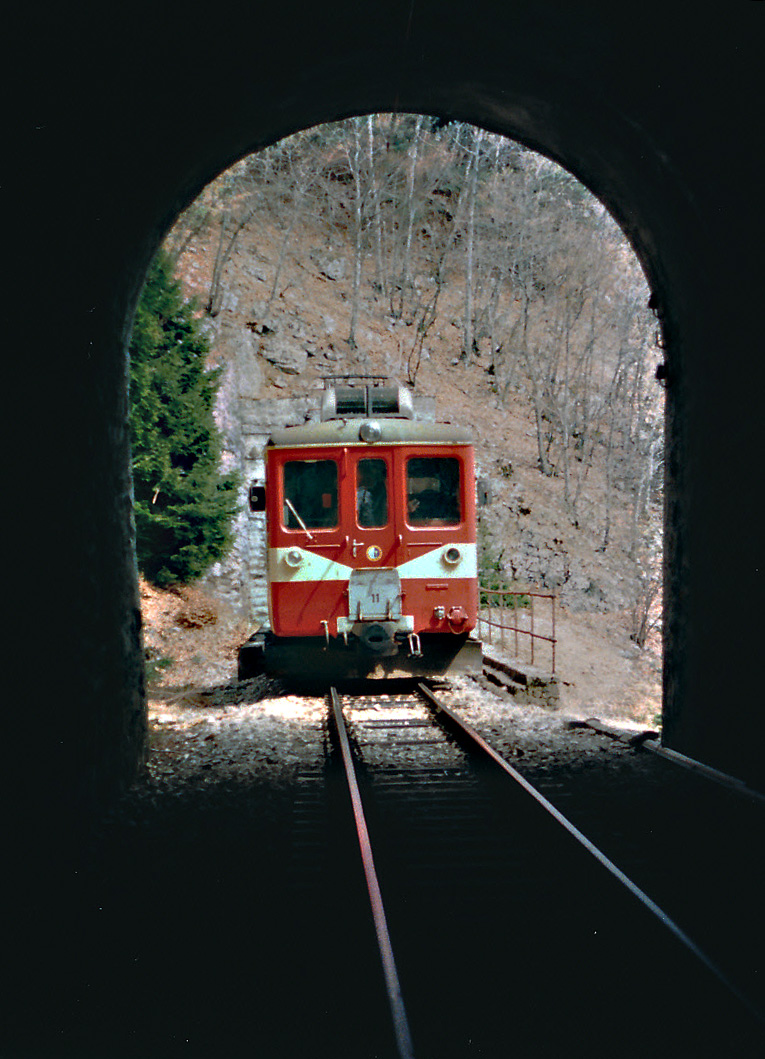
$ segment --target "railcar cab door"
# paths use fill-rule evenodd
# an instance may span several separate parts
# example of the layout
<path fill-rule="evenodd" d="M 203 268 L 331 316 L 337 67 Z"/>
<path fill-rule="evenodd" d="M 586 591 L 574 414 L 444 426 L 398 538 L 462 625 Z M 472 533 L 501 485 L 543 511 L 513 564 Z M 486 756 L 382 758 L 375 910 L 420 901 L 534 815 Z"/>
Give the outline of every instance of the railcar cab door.
<path fill-rule="evenodd" d="M 396 566 L 400 560 L 396 554 L 397 537 L 394 515 L 393 461 L 391 450 L 367 449 L 360 450 L 348 449 L 349 474 L 348 479 L 352 486 L 352 495 L 348 507 L 353 513 L 349 526 L 349 563 L 355 568 Z"/>

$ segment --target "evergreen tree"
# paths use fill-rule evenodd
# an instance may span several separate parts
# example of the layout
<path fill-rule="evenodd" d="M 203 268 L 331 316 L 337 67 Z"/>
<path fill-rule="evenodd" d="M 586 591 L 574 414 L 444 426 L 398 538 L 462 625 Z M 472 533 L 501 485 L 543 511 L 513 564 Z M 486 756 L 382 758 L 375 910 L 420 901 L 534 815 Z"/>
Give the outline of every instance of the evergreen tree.
<path fill-rule="evenodd" d="M 190 582 L 203 574 L 212 563 L 223 556 L 231 543 L 231 523 L 237 508 L 237 476 L 220 474 L 220 437 L 213 419 L 213 407 L 219 383 L 219 371 L 204 368 L 208 346 L 193 314 L 193 304 L 184 301 L 168 255 L 161 250 L 152 263 L 137 310 L 131 343 L 131 422 L 138 565 L 144 575 L 158 587 Z"/>

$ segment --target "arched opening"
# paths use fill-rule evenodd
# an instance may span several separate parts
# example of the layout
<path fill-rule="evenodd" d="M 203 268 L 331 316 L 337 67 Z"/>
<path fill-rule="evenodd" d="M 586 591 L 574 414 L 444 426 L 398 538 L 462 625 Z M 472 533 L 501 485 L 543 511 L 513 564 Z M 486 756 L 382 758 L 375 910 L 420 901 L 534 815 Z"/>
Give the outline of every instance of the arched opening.
<path fill-rule="evenodd" d="M 164 245 L 188 293 L 196 295 L 200 325 L 211 345 L 211 360 L 224 374 L 218 409 L 228 461 L 238 466 L 245 484 L 261 472 L 262 446 L 269 429 L 303 420 L 326 375 L 358 372 L 393 377 L 408 385 L 426 417 L 473 428 L 487 503 L 480 510 L 480 568 L 487 588 L 527 588 L 558 596 L 560 699 L 593 713 L 660 724 L 660 652 L 657 635 L 646 652 L 646 640 L 660 615 L 663 392 L 653 376 L 661 356 L 647 286 L 629 245 L 597 199 L 560 167 L 528 149 L 470 125 L 414 114 L 366 115 L 307 130 L 247 157 L 219 176 L 177 220 Z M 202 584 L 251 621 L 266 617 L 262 520 L 239 517 L 234 552 Z M 537 630 L 549 632 L 551 599 L 537 603 Z M 535 664 L 534 639 L 515 633 L 525 663 Z M 519 623 L 529 626 L 532 597 L 519 595 Z M 544 673 L 552 666 L 537 641 L 536 665 Z"/>
<path fill-rule="evenodd" d="M 564 164 L 602 198 L 627 235 L 652 286 L 652 307 L 665 336 L 673 333 L 673 317 L 667 301 L 671 297 L 668 279 L 668 263 L 676 249 L 656 234 L 662 229 L 658 217 L 673 217 L 673 228 L 684 215 L 693 231 L 692 212 L 681 187 L 669 180 L 667 172 L 645 172 L 643 181 L 637 177 L 638 170 L 648 162 L 648 169 L 656 165 L 656 159 L 647 158 L 640 135 L 632 143 L 618 120 L 613 125 L 612 113 L 594 136 L 590 128 L 583 141 L 592 145 L 592 158 L 575 140 L 580 120 L 565 107 L 557 115 L 554 132 L 546 127 L 551 115 L 541 116 L 534 108 L 513 110 L 500 121 L 495 111 L 483 123 L 485 128 L 497 130 L 535 147 Z M 680 719 L 673 711 L 675 678 L 671 676 L 665 682 L 671 693 L 664 697 L 665 733 L 677 732 Z M 450 115 L 473 116 L 477 110 L 487 113 L 483 104 L 474 101 L 450 108 Z M 676 598 L 671 585 L 676 564 L 671 556 L 679 538 L 671 532 L 667 566 L 671 597 Z M 668 495 L 669 512 L 679 496 L 674 481 Z M 672 641 L 672 603 L 668 612 L 670 620 L 666 629 L 666 642 Z M 606 143 L 611 156 L 604 165 L 602 154 Z M 668 473 L 678 472 L 679 468 L 670 459 Z M 180 204 L 187 206 L 192 193 L 188 190 Z M 670 409 L 670 438 L 675 423 Z M 681 343 L 675 342 L 676 356 L 680 355 Z M 696 273 L 692 282 L 705 280 Z M 689 255 L 682 252 L 683 262 L 688 263 Z M 665 365 L 660 365 L 659 374 L 665 375 Z M 670 667 L 675 653 L 669 649 Z M 693 747 L 687 742 L 685 749 L 690 753 Z"/>

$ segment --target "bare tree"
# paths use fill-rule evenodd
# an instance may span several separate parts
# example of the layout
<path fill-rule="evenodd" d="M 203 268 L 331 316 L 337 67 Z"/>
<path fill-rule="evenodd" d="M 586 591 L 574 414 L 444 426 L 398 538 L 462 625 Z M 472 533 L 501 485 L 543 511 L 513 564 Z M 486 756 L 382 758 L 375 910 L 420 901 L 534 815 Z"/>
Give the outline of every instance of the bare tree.
<path fill-rule="evenodd" d="M 289 144 L 286 167 L 282 181 L 282 195 L 269 201 L 270 211 L 277 223 L 283 230 L 277 261 L 269 294 L 262 311 L 264 323 L 269 323 L 278 293 L 290 243 L 297 224 L 304 219 L 304 204 L 306 196 L 315 179 L 316 160 L 312 152 L 292 148 L 293 144 Z M 280 205 L 286 208 L 288 219 L 286 225 L 280 212 L 274 214 L 274 208 Z"/>
<path fill-rule="evenodd" d="M 384 297 L 387 290 L 386 273 L 383 261 L 383 224 L 380 194 L 380 186 L 377 173 L 376 158 L 375 133 L 376 123 L 373 115 L 367 115 L 367 157 L 369 177 L 369 185 L 372 208 L 372 226 L 374 234 L 375 286 Z"/>
<path fill-rule="evenodd" d="M 227 209 L 222 216 L 220 226 L 220 232 L 208 299 L 205 306 L 207 313 L 213 317 L 217 316 L 221 308 L 223 293 L 223 278 L 226 266 L 230 258 L 239 237 L 255 213 L 255 208 L 251 207 L 239 217 L 232 218 L 231 211 Z"/>
<path fill-rule="evenodd" d="M 191 244 L 197 241 L 207 230 L 211 222 L 219 196 L 216 184 L 208 186 L 190 206 L 180 214 L 165 240 L 164 246 L 175 266 Z"/>
<path fill-rule="evenodd" d="M 418 115 L 416 120 L 408 154 L 405 239 L 402 253 L 401 270 L 398 284 L 399 292 L 398 306 L 391 305 L 391 314 L 399 319 L 403 315 L 405 302 L 408 295 L 412 258 L 412 246 L 415 216 L 417 205 L 415 194 L 415 182 L 423 118 Z"/>
<path fill-rule="evenodd" d="M 350 328 L 347 341 L 351 350 L 356 348 L 356 331 L 358 324 L 363 248 L 364 220 L 363 214 L 364 196 L 363 177 L 361 163 L 362 150 L 361 145 L 360 126 L 361 118 L 352 120 L 353 141 L 348 153 L 348 159 L 354 182 L 353 223 L 353 271 Z"/>
<path fill-rule="evenodd" d="M 214 317 L 220 312 L 223 294 L 223 279 L 226 267 L 241 234 L 254 217 L 261 190 L 251 178 L 250 163 L 246 160 L 238 163 L 219 178 L 220 184 L 218 188 L 217 211 L 220 215 L 219 232 L 208 297 L 205 306 L 206 313 Z"/>
<path fill-rule="evenodd" d="M 468 150 L 468 159 L 465 177 L 467 196 L 465 289 L 465 300 L 463 338 L 463 346 L 460 359 L 466 360 L 474 353 L 474 310 L 473 306 L 474 284 L 474 269 L 475 213 L 479 155 L 482 135 L 481 130 L 475 129 L 473 141 Z"/>

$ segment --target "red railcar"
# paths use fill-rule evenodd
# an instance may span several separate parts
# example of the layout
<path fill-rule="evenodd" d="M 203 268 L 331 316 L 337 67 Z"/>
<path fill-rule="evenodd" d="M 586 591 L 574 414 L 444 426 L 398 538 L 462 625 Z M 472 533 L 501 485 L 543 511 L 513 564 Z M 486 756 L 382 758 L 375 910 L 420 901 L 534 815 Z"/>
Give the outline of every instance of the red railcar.
<path fill-rule="evenodd" d="M 321 420 L 275 432 L 266 446 L 266 489 L 253 489 L 253 502 L 266 510 L 270 631 L 257 634 L 240 651 L 240 677 L 262 670 L 357 676 L 438 673 L 480 669 L 480 644 L 471 635 L 476 625 L 478 604 L 474 457 L 469 433 L 455 426 L 414 421 L 406 391 L 367 383 L 364 387 L 333 386 L 326 390 Z"/>

